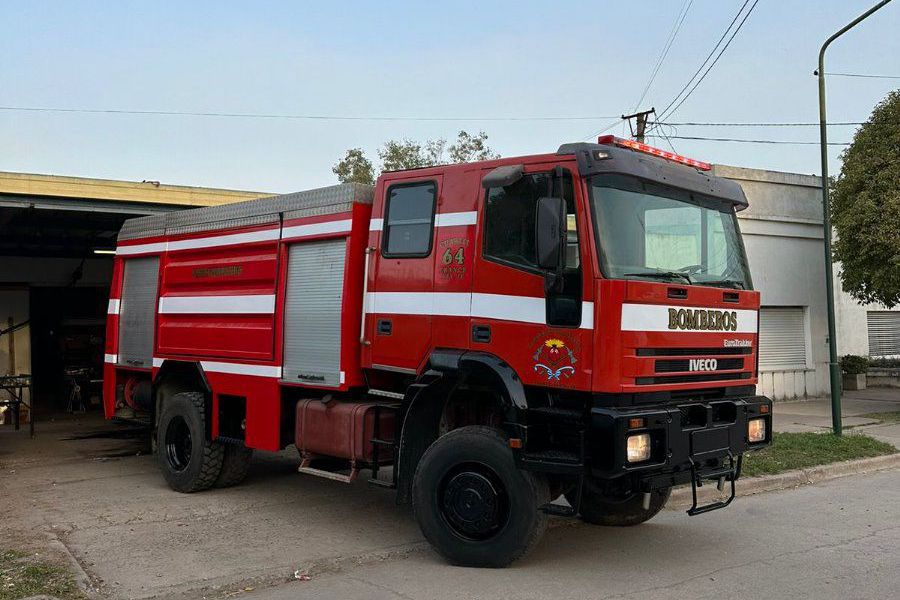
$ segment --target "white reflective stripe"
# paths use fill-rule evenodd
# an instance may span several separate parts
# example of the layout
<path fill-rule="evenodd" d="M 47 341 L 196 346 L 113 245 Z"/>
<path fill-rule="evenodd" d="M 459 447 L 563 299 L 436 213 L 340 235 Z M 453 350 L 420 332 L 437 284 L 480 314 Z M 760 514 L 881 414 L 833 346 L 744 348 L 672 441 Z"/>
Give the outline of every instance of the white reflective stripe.
<path fill-rule="evenodd" d="M 167 246 L 166 242 L 157 242 L 155 243 L 139 244 L 119 246 L 116 249 L 115 253 L 119 256 L 147 253 L 160 253 L 165 252 Z"/>
<path fill-rule="evenodd" d="M 198 361 L 205 372 L 269 377 L 280 378 L 282 373 L 282 366 L 260 365 L 212 361 Z M 165 360 L 172 360 L 159 357 L 153 357 L 152 364 L 154 368 L 158 368 L 162 366 Z"/>
<path fill-rule="evenodd" d="M 171 251 L 216 247 L 264 241 L 270 241 L 279 239 L 280 233 L 278 227 L 257 231 L 172 241 L 118 246 L 116 250 L 116 255 L 130 255 L 144 253 L 156 253 Z"/>
<path fill-rule="evenodd" d="M 351 230 L 352 220 L 347 219 L 345 220 L 340 220 L 284 227 L 282 231 L 282 239 L 313 236 L 331 233 L 344 232 L 348 232 Z"/>
<path fill-rule="evenodd" d="M 462 316 L 470 316 L 471 294 L 465 293 L 398 292 L 369 292 L 367 296 L 367 312 L 372 313 L 424 315 Z"/>
<path fill-rule="evenodd" d="M 198 238 L 169 241 L 167 247 L 167 251 L 172 251 L 233 245 L 256 242 L 277 240 L 279 237 L 279 228 L 272 228 L 263 230 L 248 232 Z"/>
<path fill-rule="evenodd" d="M 118 355 L 116 354 L 104 354 L 104 362 L 107 363 L 116 364 L 118 361 Z"/>
<path fill-rule="evenodd" d="M 458 226 L 474 225 L 477 220 L 477 211 L 468 211 L 466 212 L 440 213 L 436 214 L 435 227 Z"/>
<path fill-rule="evenodd" d="M 201 366 L 206 372 L 255 376 L 265 377 L 280 378 L 282 374 L 282 366 L 258 365 L 208 361 L 200 361 Z"/>
<path fill-rule="evenodd" d="M 110 299 L 108 305 L 108 309 L 107 314 L 112 315 L 118 315 L 120 311 L 120 299 Z"/>
<path fill-rule="evenodd" d="M 545 298 L 512 296 L 493 294 L 472 293 L 472 317 L 518 321 L 530 323 L 545 323 L 546 309 L 546 303 Z"/>
<path fill-rule="evenodd" d="M 344 384 L 345 382 L 345 373 L 344 371 L 340 371 L 339 376 L 339 382 L 340 384 Z"/>
<path fill-rule="evenodd" d="M 189 297 L 165 296 L 159 299 L 158 314 L 267 314 L 274 313 L 275 307 L 275 295 L 237 295 L 235 296 L 193 296 Z"/>
<path fill-rule="evenodd" d="M 546 303 L 544 298 L 493 294 L 472 293 L 390 292 L 369 292 L 367 296 L 366 313 L 423 315 L 440 316 L 462 316 L 540 324 L 546 324 Z M 582 321 L 580 329 L 593 329 L 593 302 L 582 302 Z"/>
<path fill-rule="evenodd" d="M 754 310 L 740 309 L 711 309 L 707 307 L 673 306 L 642 304 L 622 304 L 621 331 L 672 332 L 698 333 L 698 330 L 669 329 L 669 309 L 684 310 L 722 310 L 723 312 L 736 313 L 737 319 L 737 328 L 723 333 L 756 333 L 758 312 Z"/>
<path fill-rule="evenodd" d="M 441 213 L 435 214 L 435 227 L 461 226 L 474 225 L 477 221 L 477 211 L 465 211 L 463 212 Z M 369 231 L 382 231 L 384 227 L 384 219 L 380 218 L 371 218 Z"/>

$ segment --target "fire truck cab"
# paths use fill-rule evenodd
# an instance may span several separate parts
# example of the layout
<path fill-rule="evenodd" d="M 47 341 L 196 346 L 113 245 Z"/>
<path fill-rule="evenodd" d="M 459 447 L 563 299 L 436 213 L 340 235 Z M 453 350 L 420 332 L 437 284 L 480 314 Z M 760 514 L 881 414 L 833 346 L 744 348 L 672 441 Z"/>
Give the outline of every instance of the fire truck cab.
<path fill-rule="evenodd" d="M 411 503 L 423 534 L 442 555 L 458 565 L 507 566 L 537 543 L 550 515 L 571 515 L 599 525 L 633 525 L 650 519 L 664 507 L 673 486 L 715 480 L 728 497 L 687 511 L 693 515 L 729 505 L 745 453 L 771 444 L 771 400 L 756 395 L 758 293 L 753 290 L 736 214 L 748 204 L 738 184 L 709 174 L 710 165 L 628 140 L 606 137 L 595 143 L 566 144 L 556 153 L 384 173 L 374 187 L 348 184 L 222 206 L 129 220 L 120 232 L 109 309 L 104 399 L 107 418 L 140 419 L 151 425 L 160 466 L 171 488 L 184 492 L 237 484 L 246 475 L 252 451 L 297 447 L 300 472 L 350 482 L 365 472 L 370 483 L 396 489 L 398 502 Z"/>

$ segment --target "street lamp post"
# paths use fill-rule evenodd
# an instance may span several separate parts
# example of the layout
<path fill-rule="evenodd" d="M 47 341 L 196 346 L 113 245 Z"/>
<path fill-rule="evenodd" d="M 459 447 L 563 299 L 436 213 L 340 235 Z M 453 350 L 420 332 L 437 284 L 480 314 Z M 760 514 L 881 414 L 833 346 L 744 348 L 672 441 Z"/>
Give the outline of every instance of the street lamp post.
<path fill-rule="evenodd" d="M 821 47 L 818 58 L 818 86 L 819 104 L 823 215 L 827 313 L 828 319 L 829 365 L 833 430 L 836 435 L 842 435 L 841 400 L 841 374 L 837 356 L 832 259 L 832 239 L 829 194 L 829 184 L 827 146 L 827 131 L 824 58 L 826 49 L 832 42 L 875 12 L 888 4 L 892 0 L 882 0 L 828 38 Z"/>

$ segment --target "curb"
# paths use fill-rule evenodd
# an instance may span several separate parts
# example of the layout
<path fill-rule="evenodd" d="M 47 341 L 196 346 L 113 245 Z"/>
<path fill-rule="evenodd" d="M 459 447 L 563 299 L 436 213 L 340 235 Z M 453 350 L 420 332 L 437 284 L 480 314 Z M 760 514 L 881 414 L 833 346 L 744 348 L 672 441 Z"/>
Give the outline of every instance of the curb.
<path fill-rule="evenodd" d="M 863 474 L 896 468 L 900 468 L 900 453 L 875 457 L 827 464 L 771 475 L 737 480 L 737 492 L 738 497 L 814 484 L 851 475 Z M 685 509 L 690 507 L 692 500 L 691 488 L 685 486 L 674 489 L 667 509 Z M 698 501 L 707 502 L 718 498 L 719 494 L 713 482 L 698 490 Z"/>

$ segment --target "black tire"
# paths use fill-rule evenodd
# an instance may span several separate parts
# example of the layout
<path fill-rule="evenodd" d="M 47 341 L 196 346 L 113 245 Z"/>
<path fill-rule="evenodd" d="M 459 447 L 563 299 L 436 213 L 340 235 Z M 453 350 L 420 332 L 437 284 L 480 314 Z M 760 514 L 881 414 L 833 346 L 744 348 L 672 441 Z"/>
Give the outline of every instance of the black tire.
<path fill-rule="evenodd" d="M 496 429 L 480 426 L 469 426 L 451 431 L 434 442 L 423 455 L 415 473 L 412 492 L 414 513 L 424 536 L 439 553 L 453 564 L 476 567 L 504 567 L 523 556 L 537 544 L 546 529 L 548 516 L 539 509 L 550 500 L 547 478 L 517 469 L 505 436 Z"/>
<path fill-rule="evenodd" d="M 224 453 L 222 466 L 219 475 L 214 484 L 214 487 L 221 488 L 234 486 L 242 482 L 246 477 L 249 470 L 250 462 L 253 454 L 253 450 L 242 445 L 232 444 L 224 444 Z"/>
<path fill-rule="evenodd" d="M 579 509 L 580 518 L 587 523 L 606 526 L 634 526 L 650 520 L 663 509 L 669 498 L 672 488 L 667 488 L 651 492 L 649 508 L 645 509 L 643 505 L 643 493 L 635 493 L 619 497 L 603 495 L 596 483 L 585 477 Z M 577 488 L 569 491 L 565 494 L 567 500 L 573 507 Z"/>
<path fill-rule="evenodd" d="M 206 435 L 205 414 L 205 396 L 199 392 L 179 392 L 167 400 L 163 406 L 157 428 L 157 457 L 167 483 L 174 490 L 185 493 L 190 493 L 210 488 L 216 481 L 221 471 L 224 457 L 224 449 L 222 444 L 208 440 Z"/>

